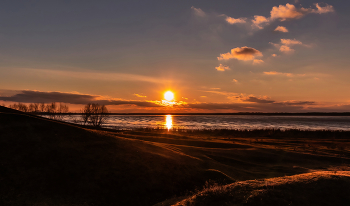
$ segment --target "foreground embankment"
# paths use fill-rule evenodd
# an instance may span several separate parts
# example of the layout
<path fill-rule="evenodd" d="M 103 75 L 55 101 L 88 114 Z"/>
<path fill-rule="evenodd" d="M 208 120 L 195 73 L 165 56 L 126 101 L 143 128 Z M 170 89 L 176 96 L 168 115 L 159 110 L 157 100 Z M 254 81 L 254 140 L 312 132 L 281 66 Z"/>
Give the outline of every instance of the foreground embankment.
<path fill-rule="evenodd" d="M 232 185 L 242 181 L 286 176 L 345 167 L 350 164 L 348 142 L 346 137 L 306 138 L 283 138 L 279 136 L 270 135 L 251 137 L 233 134 L 229 132 L 220 133 L 158 130 L 116 131 L 96 130 L 56 121 L 28 115 L 22 113 L 12 114 L 7 111 L 0 114 L 0 205 L 153 205 L 167 200 L 174 203 L 173 199 L 186 198 L 192 197 L 196 192 L 209 185 Z"/>
<path fill-rule="evenodd" d="M 216 184 L 209 185 L 192 195 L 185 197 L 176 198 L 162 202 L 155 206 L 175 205 L 176 206 L 201 206 L 224 205 L 269 206 L 282 206 L 289 205 L 302 206 L 345 205 L 349 205 L 350 201 L 350 171 L 318 171 L 297 175 L 257 180 L 248 180 L 220 186 Z"/>

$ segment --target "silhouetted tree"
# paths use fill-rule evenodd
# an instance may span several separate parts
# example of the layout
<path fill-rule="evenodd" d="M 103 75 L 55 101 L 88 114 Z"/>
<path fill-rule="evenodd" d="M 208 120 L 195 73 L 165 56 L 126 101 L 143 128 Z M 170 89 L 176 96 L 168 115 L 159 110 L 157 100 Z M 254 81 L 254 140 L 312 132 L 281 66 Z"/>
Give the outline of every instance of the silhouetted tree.
<path fill-rule="evenodd" d="M 84 123 L 85 126 L 86 122 L 87 124 L 92 113 L 91 110 L 91 103 L 87 103 L 89 104 L 85 105 L 81 112 L 82 114 L 82 119 Z"/>
<path fill-rule="evenodd" d="M 56 118 L 58 119 L 62 119 L 63 117 L 62 113 L 68 113 L 69 109 L 67 105 L 60 103 L 58 107 L 57 108 L 57 113 Z"/>
<path fill-rule="evenodd" d="M 31 103 L 28 108 L 28 112 L 35 112 L 35 107 L 33 103 Z"/>
<path fill-rule="evenodd" d="M 45 104 L 44 103 L 40 103 L 39 108 L 40 113 L 41 112 L 45 112 Z"/>
<path fill-rule="evenodd" d="M 92 125 L 92 126 L 99 127 L 103 124 L 104 124 L 107 118 L 108 111 L 105 105 L 101 105 L 92 103 L 88 103 L 90 104 L 85 105 L 82 111 L 82 119 L 84 123 L 84 124 L 88 123 Z"/>
<path fill-rule="evenodd" d="M 69 107 L 67 105 L 60 103 L 58 109 L 58 113 L 68 113 L 69 109 Z"/>
<path fill-rule="evenodd" d="M 28 112 L 28 108 L 27 105 L 26 105 L 22 103 L 18 103 L 17 106 L 17 110 L 24 112 Z"/>
<path fill-rule="evenodd" d="M 9 105 L 9 108 L 17 110 L 18 108 L 17 104 L 15 102 L 13 105 Z"/>
<path fill-rule="evenodd" d="M 34 112 L 39 112 L 39 103 L 34 103 Z"/>

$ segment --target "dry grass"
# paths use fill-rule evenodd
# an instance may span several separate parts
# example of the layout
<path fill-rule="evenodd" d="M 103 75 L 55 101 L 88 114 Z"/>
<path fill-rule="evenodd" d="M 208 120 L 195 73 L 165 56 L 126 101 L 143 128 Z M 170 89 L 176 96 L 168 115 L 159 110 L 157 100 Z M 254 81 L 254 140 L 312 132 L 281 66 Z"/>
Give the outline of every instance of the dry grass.
<path fill-rule="evenodd" d="M 291 205 L 305 206 L 342 205 L 349 205 L 350 201 L 350 171 L 341 171 L 336 173 L 327 171 L 319 171 L 321 172 L 316 172 L 290 176 L 258 180 L 251 180 L 238 182 L 222 186 L 215 185 L 207 187 L 193 195 L 192 195 L 181 200 L 170 201 L 157 204 L 157 206 L 164 206 L 168 205 L 181 206 L 190 206 L 233 205 L 256 205 L 267 206 L 274 205 L 278 206 Z"/>

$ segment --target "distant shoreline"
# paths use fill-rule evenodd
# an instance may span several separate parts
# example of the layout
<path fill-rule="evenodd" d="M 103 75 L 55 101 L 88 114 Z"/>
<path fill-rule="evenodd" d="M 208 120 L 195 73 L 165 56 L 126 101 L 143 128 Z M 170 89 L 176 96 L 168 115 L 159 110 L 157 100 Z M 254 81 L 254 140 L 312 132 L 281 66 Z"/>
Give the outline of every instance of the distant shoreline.
<path fill-rule="evenodd" d="M 247 113 L 241 112 L 243 113 L 108 113 L 105 115 L 131 115 L 129 116 L 138 115 L 145 115 L 149 116 L 164 115 L 187 115 L 191 116 L 200 115 L 234 115 L 232 116 L 240 115 L 255 116 L 253 115 L 264 116 L 350 116 L 350 112 L 339 113 L 335 112 L 324 113 L 320 112 L 299 113 Z M 54 113 L 57 115 L 82 115 L 82 113 Z M 48 113 L 34 113 L 32 114 L 43 115 L 51 115 Z"/>

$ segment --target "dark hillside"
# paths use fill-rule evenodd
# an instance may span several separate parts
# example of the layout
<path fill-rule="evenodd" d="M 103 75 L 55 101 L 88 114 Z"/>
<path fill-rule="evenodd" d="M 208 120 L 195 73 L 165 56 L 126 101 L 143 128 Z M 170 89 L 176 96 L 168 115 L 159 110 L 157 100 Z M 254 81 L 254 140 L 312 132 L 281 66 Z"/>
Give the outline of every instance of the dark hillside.
<path fill-rule="evenodd" d="M 51 205 L 71 204 L 104 205 L 151 205 L 187 190 L 193 190 L 196 185 L 202 185 L 208 177 L 195 175 L 200 173 L 195 159 L 141 141 L 116 138 L 98 131 L 88 130 L 39 118 L 16 114 L 0 114 L 0 192 L 1 196 L 0 205 L 28 205 L 44 203 Z"/>
<path fill-rule="evenodd" d="M 3 113 L 14 113 L 23 114 L 23 112 L 20 112 L 20 111 L 9 108 L 2 106 L 0 106 L 0 112 Z"/>
<path fill-rule="evenodd" d="M 207 181 L 222 184 L 227 184 L 246 180 L 277 177 L 305 173 L 350 164 L 350 153 L 349 140 L 344 137 L 339 139 L 307 137 L 293 138 L 289 134 L 286 138 L 280 137 L 288 134 L 281 133 L 277 136 L 267 136 L 253 138 L 229 134 L 229 136 L 221 134 L 196 132 L 180 132 L 163 130 L 147 131 L 108 131 L 88 129 L 83 127 L 35 116 L 1 107 L 0 120 L 0 205 L 153 205 L 175 196 L 180 197 L 202 188 Z"/>

